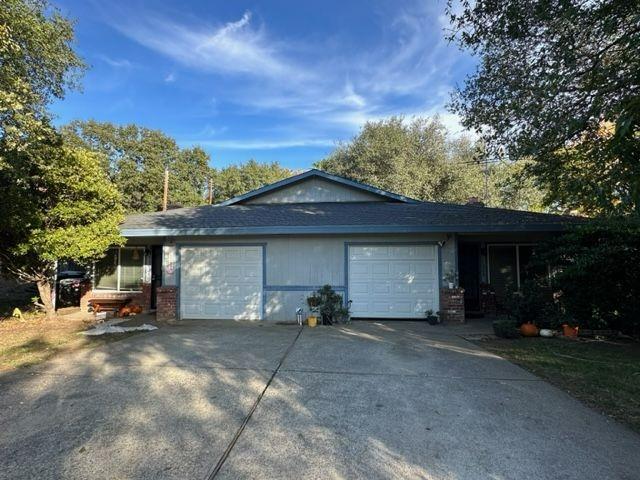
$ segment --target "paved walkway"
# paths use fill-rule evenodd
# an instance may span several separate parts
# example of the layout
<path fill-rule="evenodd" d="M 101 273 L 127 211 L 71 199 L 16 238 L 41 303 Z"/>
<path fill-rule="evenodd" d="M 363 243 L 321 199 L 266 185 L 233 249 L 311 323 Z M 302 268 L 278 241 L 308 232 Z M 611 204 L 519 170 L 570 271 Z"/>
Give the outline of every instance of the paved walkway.
<path fill-rule="evenodd" d="M 640 468 L 640 436 L 589 409 L 562 392 L 521 369 L 463 340 L 455 331 L 422 323 L 363 322 L 341 327 L 314 328 L 229 322 L 194 322 L 143 334 L 97 349 L 60 357 L 31 370 L 15 372 L 0 377 L 0 478 L 14 479 L 161 478 L 345 478 L 524 479 L 637 479 Z"/>

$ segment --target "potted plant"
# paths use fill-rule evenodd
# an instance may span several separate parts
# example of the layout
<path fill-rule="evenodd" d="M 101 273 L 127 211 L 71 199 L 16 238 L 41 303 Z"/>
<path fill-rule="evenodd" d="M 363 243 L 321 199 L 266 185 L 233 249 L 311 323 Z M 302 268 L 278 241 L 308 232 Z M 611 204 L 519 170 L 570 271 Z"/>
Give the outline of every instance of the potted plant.
<path fill-rule="evenodd" d="M 443 277 L 443 279 L 448 286 L 449 289 L 454 289 L 456 284 L 457 279 L 457 275 L 454 271 L 450 270 Z"/>
<path fill-rule="evenodd" d="M 307 324 L 311 327 L 315 327 L 317 324 L 317 319 L 318 307 L 320 303 L 320 297 L 314 292 L 311 296 L 307 297 L 307 303 L 311 312 L 307 318 Z"/>
<path fill-rule="evenodd" d="M 306 299 L 312 313 L 308 320 L 308 324 L 317 323 L 319 315 L 323 325 L 331 325 L 335 323 L 346 323 L 350 320 L 349 313 L 349 305 L 345 306 L 342 295 L 338 294 L 330 285 L 324 285 L 310 296 Z"/>
<path fill-rule="evenodd" d="M 501 338 L 512 339 L 520 337 L 520 332 L 515 322 L 511 319 L 500 319 L 492 322 L 493 331 L 496 336 Z"/>
<path fill-rule="evenodd" d="M 435 325 L 439 323 L 439 312 L 434 312 L 434 311 L 430 309 L 425 312 L 427 322 L 431 325 Z"/>
<path fill-rule="evenodd" d="M 563 324 L 562 327 L 563 332 L 563 336 L 573 338 L 577 338 L 578 334 L 579 327 L 576 326 L 574 327 L 567 324 Z"/>

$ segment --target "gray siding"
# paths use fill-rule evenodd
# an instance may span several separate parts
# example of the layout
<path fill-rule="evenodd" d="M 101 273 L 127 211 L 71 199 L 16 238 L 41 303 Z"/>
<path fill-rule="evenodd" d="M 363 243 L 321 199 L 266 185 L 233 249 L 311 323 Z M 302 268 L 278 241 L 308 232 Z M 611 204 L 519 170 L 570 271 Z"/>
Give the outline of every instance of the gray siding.
<path fill-rule="evenodd" d="M 455 259 L 456 253 L 455 235 L 434 234 L 430 235 L 354 235 L 243 237 L 197 237 L 182 239 L 169 239 L 169 243 L 164 247 L 163 266 L 163 278 L 165 286 L 175 284 L 177 280 L 176 271 L 178 267 L 176 255 L 176 244 L 230 244 L 253 244 L 257 243 L 266 244 L 266 263 L 265 306 L 265 321 L 294 321 L 296 308 L 303 307 L 307 313 L 306 297 L 316 288 L 324 284 L 330 284 L 340 293 L 344 293 L 345 281 L 345 242 L 390 242 L 444 242 L 441 249 L 442 273 L 457 266 Z"/>
<path fill-rule="evenodd" d="M 350 202 L 373 201 L 384 201 L 385 198 L 372 193 L 356 189 L 319 178 L 311 178 L 275 191 L 264 194 L 245 202 L 247 204 L 293 203 L 328 202 Z"/>

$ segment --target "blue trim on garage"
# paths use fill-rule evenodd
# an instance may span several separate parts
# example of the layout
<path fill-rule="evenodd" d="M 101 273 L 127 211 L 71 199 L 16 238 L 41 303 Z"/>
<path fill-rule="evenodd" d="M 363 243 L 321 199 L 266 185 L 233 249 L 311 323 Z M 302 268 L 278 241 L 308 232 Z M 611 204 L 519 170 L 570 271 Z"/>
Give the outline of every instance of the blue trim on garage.
<path fill-rule="evenodd" d="M 261 242 L 245 243 L 241 242 L 237 243 L 202 243 L 187 242 L 183 243 L 175 243 L 176 253 L 176 284 L 178 288 L 178 294 L 176 300 L 176 305 L 178 318 L 182 319 L 180 304 L 180 299 L 182 288 L 180 283 L 181 277 L 181 254 L 180 249 L 183 247 L 201 247 L 205 248 L 210 247 L 237 247 L 241 246 L 262 247 L 262 294 L 261 317 L 260 321 L 264 321 L 266 316 L 265 294 L 266 276 L 266 242 Z"/>
<path fill-rule="evenodd" d="M 442 266 L 442 255 L 441 251 L 443 242 L 435 241 L 403 242 L 386 242 L 382 241 L 378 242 L 372 242 L 362 241 L 350 242 L 344 242 L 344 268 L 345 300 L 345 307 L 348 303 L 349 291 L 348 289 L 349 285 L 349 268 L 349 246 L 389 246 L 400 245 L 404 246 L 419 245 L 436 245 L 438 259 L 437 286 L 438 290 L 436 293 L 438 307 L 438 311 L 440 307 L 440 294 L 439 290 L 441 286 Z"/>

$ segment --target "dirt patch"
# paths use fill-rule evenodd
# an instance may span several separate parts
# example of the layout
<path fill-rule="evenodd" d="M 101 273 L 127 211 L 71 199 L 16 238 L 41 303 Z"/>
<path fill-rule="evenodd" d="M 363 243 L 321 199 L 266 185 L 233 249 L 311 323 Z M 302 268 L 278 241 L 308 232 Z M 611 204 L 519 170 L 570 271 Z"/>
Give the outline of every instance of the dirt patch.
<path fill-rule="evenodd" d="M 91 319 L 71 315 L 59 317 L 56 321 L 46 321 L 42 315 L 27 314 L 24 321 L 12 318 L 0 320 L 0 371 L 24 367 L 40 363 L 60 353 L 85 348 L 98 346 L 125 338 L 141 332 L 132 332 L 94 337 L 86 337 L 77 333 L 90 328 L 96 323 Z"/>

